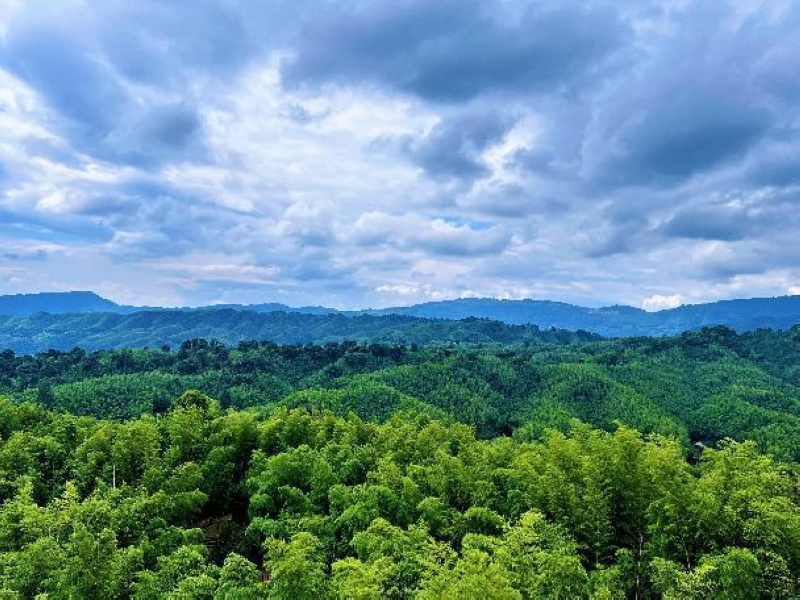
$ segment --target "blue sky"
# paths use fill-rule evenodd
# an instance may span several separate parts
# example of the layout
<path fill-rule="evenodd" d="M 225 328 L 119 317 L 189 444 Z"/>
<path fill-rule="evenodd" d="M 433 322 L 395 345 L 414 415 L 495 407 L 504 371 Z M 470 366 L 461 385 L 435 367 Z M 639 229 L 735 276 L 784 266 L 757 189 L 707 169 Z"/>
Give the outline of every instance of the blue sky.
<path fill-rule="evenodd" d="M 800 293 L 800 2 L 776 0 L 568 1 L 467 0 L 321 1 L 191 0 L 160 1 L 0 0 L 0 294 L 88 288 L 120 302 L 164 305 L 275 301 L 348 307 L 384 306 L 463 296 L 557 299 L 592 305 L 616 302 L 652 308 L 723 298 Z"/>

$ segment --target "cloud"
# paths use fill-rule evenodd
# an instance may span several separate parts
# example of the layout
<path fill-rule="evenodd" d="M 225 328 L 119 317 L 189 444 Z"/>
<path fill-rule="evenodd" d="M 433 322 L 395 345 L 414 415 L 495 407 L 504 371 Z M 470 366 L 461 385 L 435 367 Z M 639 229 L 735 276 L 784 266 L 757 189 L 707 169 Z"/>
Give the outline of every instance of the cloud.
<path fill-rule="evenodd" d="M 179 155 L 183 161 L 188 158 L 202 159 L 203 145 L 201 134 L 202 121 L 194 108 L 180 103 L 156 106 L 146 112 L 127 115 L 125 120 L 112 131 L 105 136 L 104 142 L 108 149 L 126 161 L 145 165 L 164 162 Z"/>
<path fill-rule="evenodd" d="M 3 44 L 0 56 L 4 66 L 31 86 L 57 111 L 68 119 L 76 126 L 86 129 L 88 133 L 99 137 L 114 126 L 114 113 L 127 103 L 126 94 L 108 66 L 81 43 L 58 29 L 31 23 L 28 27 L 12 27 Z"/>
<path fill-rule="evenodd" d="M 679 294 L 665 295 L 655 294 L 642 301 L 641 305 L 643 309 L 650 312 L 676 308 L 684 304 L 683 297 Z"/>
<path fill-rule="evenodd" d="M 449 180 L 456 179 L 467 182 L 489 175 L 491 171 L 484 158 L 484 152 L 491 146 L 500 142 L 514 124 L 514 118 L 507 114 L 503 115 L 487 112 L 480 112 L 469 111 L 449 118 L 443 119 L 421 138 L 408 141 L 408 152 L 413 161 L 417 164 L 429 175 L 435 179 Z"/>
<path fill-rule="evenodd" d="M 59 251 L 59 247 L 55 245 L 47 245 L 43 244 L 35 245 L 30 245 L 25 244 L 14 247 L 7 247 L 0 255 L 4 259 L 10 262 L 31 261 L 42 261 L 48 258 L 49 254 Z"/>
<path fill-rule="evenodd" d="M 420 288 L 417 286 L 404 285 L 400 284 L 401 285 L 382 285 L 375 289 L 376 291 L 384 293 L 390 293 L 403 296 L 419 294 Z"/>
<path fill-rule="evenodd" d="M 709 240 L 734 241 L 742 239 L 750 233 L 755 225 L 744 211 L 737 209 L 727 209 L 723 207 L 706 207 L 694 208 L 690 207 L 682 210 L 672 217 L 661 227 L 661 231 L 668 236 Z"/>
<path fill-rule="evenodd" d="M 459 198 L 458 204 L 465 211 L 474 211 L 484 218 L 511 220 L 519 220 L 533 215 L 546 216 L 552 218 L 566 215 L 569 208 L 566 202 L 549 195 L 543 195 L 541 191 L 516 183 L 508 183 L 500 181 L 488 181 L 483 185 L 477 186 Z"/>
<path fill-rule="evenodd" d="M 321 13 L 305 28 L 284 67 L 284 81 L 291 85 L 336 83 L 353 84 L 371 83 L 391 87 L 433 101 L 458 102 L 501 90 L 524 93 L 557 90 L 567 87 L 599 65 L 614 50 L 620 46 L 628 33 L 625 25 L 614 11 L 589 4 L 565 6 L 561 3 L 545 1 L 526 5 L 511 3 L 514 8 L 507 14 L 495 3 L 478 0 L 445 0 L 433 3 L 419 0 L 403 0 L 389 4 L 352 3 L 339 9 Z"/>
<path fill-rule="evenodd" d="M 71 38 L 58 31 L 33 28 L 13 31 L 0 53 L 0 58 L 15 75 L 35 89 L 51 110 L 63 119 L 57 131 L 67 138 L 77 150 L 105 159 L 133 163 L 157 163 L 190 149 L 200 125 L 199 118 L 194 110 L 185 104 L 156 101 L 146 104 L 139 103 L 126 88 L 111 66 L 96 56 L 92 48 L 83 48 Z"/>
<path fill-rule="evenodd" d="M 388 245 L 405 252 L 414 253 L 421 251 L 437 255 L 463 257 L 496 253 L 501 251 L 509 244 L 510 236 L 499 225 L 486 228 L 474 228 L 466 224 L 456 224 L 440 219 L 436 219 L 428 221 L 408 215 L 403 216 L 371 211 L 361 216 L 353 228 L 355 242 L 364 247 Z"/>
<path fill-rule="evenodd" d="M 740 154 L 763 133 L 766 126 L 766 117 L 759 111 L 737 106 L 721 106 L 712 102 L 704 104 L 693 93 L 691 99 L 681 98 L 666 99 L 662 111 L 657 103 L 651 113 L 640 122 L 628 122 L 610 142 L 620 150 L 608 166 L 627 182 L 646 183 L 685 178 Z"/>
<path fill-rule="evenodd" d="M 221 74 L 228 68 L 240 67 L 251 56 L 246 48 L 247 36 L 239 35 L 234 17 L 216 2 L 202 2 L 190 10 L 180 2 L 170 8 L 146 0 L 135 7 L 114 1 L 104 3 L 91 12 L 80 10 L 81 1 L 52 3 L 35 13 L 16 7 L 7 34 L 0 43 L 0 65 L 33 89 L 58 119 L 55 123 L 58 133 L 67 138 L 75 149 L 102 159 L 128 163 L 154 165 L 203 150 L 198 133 L 200 122 L 190 76 L 198 68 Z M 108 23 L 126 23 L 122 26 L 108 27 Z"/>
<path fill-rule="evenodd" d="M 738 85 L 721 83 L 709 72 L 691 69 L 684 73 L 665 77 L 655 82 L 636 82 L 623 101 L 609 107 L 593 122 L 587 137 L 587 152 L 595 153 L 597 158 L 589 157 L 590 175 L 602 184 L 615 186 L 624 185 L 663 186 L 678 183 L 744 155 L 766 132 L 771 119 L 767 111 L 739 95 Z"/>
<path fill-rule="evenodd" d="M 799 131 L 791 130 L 785 133 L 788 140 L 770 144 L 758 149 L 745 169 L 745 177 L 753 186 L 767 186 L 779 188 L 790 187 L 800 184 L 800 146 L 797 142 Z"/>
<path fill-rule="evenodd" d="M 468 0 L 373 2 L 202 0 L 195 2 L 54 0 L 45 4 L 0 0 L 0 269 L 9 291 L 91 288 L 125 302 L 278 301 L 355 307 L 465 295 L 546 297 L 590 304 L 664 302 L 678 295 L 687 303 L 736 295 L 777 295 L 800 286 L 800 189 L 796 109 L 800 91 L 800 7 L 792 3 L 683 0 L 679 2 Z"/>
<path fill-rule="evenodd" d="M 739 14 L 729 3 L 688 2 L 672 14 L 671 20 L 641 39 L 641 54 L 635 67 L 618 79 L 611 79 L 595 105 L 595 110 L 583 144 L 584 173 L 601 184 L 615 186 L 629 185 L 659 187 L 680 184 L 692 177 L 704 175 L 741 160 L 760 142 L 774 138 L 787 126 L 787 103 L 775 85 L 765 85 L 765 77 L 777 63 L 776 56 L 788 56 L 798 45 L 796 30 L 798 11 L 792 8 L 776 16 L 765 10 Z"/>

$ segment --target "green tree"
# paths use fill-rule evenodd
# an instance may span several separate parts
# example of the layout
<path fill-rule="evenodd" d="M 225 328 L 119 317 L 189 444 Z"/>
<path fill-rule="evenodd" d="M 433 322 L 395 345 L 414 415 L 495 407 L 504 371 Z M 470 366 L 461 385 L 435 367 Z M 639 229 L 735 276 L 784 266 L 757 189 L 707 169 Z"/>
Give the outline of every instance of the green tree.
<path fill-rule="evenodd" d="M 305 600 L 318 600 L 328 597 L 328 586 L 325 571 L 325 563 L 319 539 L 309 533 L 301 532 L 293 536 L 289 542 L 275 538 L 267 540 L 265 547 L 267 558 L 265 566 L 269 575 L 268 593 L 270 598 Z"/>

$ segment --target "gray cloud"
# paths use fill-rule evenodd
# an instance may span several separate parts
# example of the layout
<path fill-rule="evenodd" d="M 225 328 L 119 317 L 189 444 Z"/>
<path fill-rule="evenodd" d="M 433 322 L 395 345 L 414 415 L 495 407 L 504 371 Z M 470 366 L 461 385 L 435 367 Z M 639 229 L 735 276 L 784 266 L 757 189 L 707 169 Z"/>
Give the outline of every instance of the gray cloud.
<path fill-rule="evenodd" d="M 36 89 L 53 107 L 73 124 L 95 137 L 102 137 L 115 126 L 115 113 L 127 104 L 126 94 L 107 65 L 98 57 L 92 54 L 91 48 L 85 47 L 82 39 L 69 36 L 66 32 L 49 26 L 33 23 L 27 26 L 13 27 L 4 40 L 0 54 L 0 59 L 6 67 Z"/>
<path fill-rule="evenodd" d="M 766 144 L 757 150 L 745 170 L 745 180 L 752 185 L 782 188 L 800 184 L 800 146 L 797 142 L 800 132 L 793 129 L 785 132 L 786 140 L 782 139 Z"/>
<path fill-rule="evenodd" d="M 774 87 L 763 85 L 764 71 L 776 62 L 766 59 L 778 49 L 796 46 L 796 36 L 792 33 L 798 11 L 792 10 L 781 18 L 773 18 L 765 12 L 753 12 L 736 24 L 733 11 L 723 3 L 693 3 L 675 17 L 668 34 L 643 41 L 644 52 L 636 68 L 610 85 L 595 105 L 595 115 L 584 142 L 585 173 L 603 185 L 620 186 L 631 185 L 660 187 L 678 184 L 695 175 L 702 175 L 741 159 L 760 141 L 775 135 L 786 124 L 785 104 Z"/>
<path fill-rule="evenodd" d="M 498 226 L 483 227 L 466 224 L 453 223 L 439 219 L 428 221 L 410 216 L 391 215 L 383 213 L 369 213 L 362 216 L 355 225 L 353 238 L 358 245 L 367 247 L 372 246 L 388 245 L 404 252 L 415 253 L 421 251 L 443 256 L 460 257 L 478 256 L 500 252 L 508 245 L 510 236 L 506 230 Z"/>
<path fill-rule="evenodd" d="M 458 179 L 468 182 L 487 175 L 492 172 L 483 160 L 482 153 L 490 146 L 500 141 L 514 123 L 512 116 L 483 112 L 469 111 L 443 120 L 421 139 L 408 141 L 408 152 L 411 157 L 427 174 L 436 179 Z"/>
<path fill-rule="evenodd" d="M 722 84 L 709 73 L 691 70 L 657 80 L 648 87 L 648 82 L 638 82 L 624 100 L 606 107 L 589 131 L 588 148 L 594 155 L 588 157 L 594 179 L 605 185 L 639 185 L 659 187 L 679 183 L 691 176 L 712 169 L 742 155 L 764 135 L 775 117 L 746 97 L 740 96 L 735 86 Z"/>
<path fill-rule="evenodd" d="M 740 240 L 756 233 L 758 229 L 772 225 L 775 219 L 763 218 L 767 215 L 750 215 L 747 211 L 738 208 L 714 207 L 703 207 L 695 208 L 689 207 L 680 211 L 672 217 L 661 227 L 661 231 L 668 236 L 709 240 L 732 241 Z"/>
<path fill-rule="evenodd" d="M 797 104 L 800 97 L 800 8 L 792 3 L 575 1 L 403 0 L 384 4 L 359 0 L 306 2 L 234 0 L 100 2 L 87 11 L 82 0 L 55 0 L 41 6 L 19 1 L 0 21 L 0 232 L 0 269 L 12 269 L 20 292 L 40 285 L 93 287 L 131 298 L 151 295 L 168 301 L 269 300 L 355 305 L 406 302 L 463 293 L 639 303 L 655 294 L 681 294 L 685 300 L 788 292 L 800 286 L 796 241 L 800 239 Z"/>
<path fill-rule="evenodd" d="M 526 171 L 545 177 L 557 179 L 568 175 L 564 170 L 557 165 L 555 153 L 548 149 L 539 148 L 535 149 L 524 148 L 518 150 L 514 153 L 509 161 L 509 166 L 520 168 Z"/>
<path fill-rule="evenodd" d="M 199 117 L 189 105 L 158 102 L 143 106 L 130 94 L 109 64 L 90 47 L 85 47 L 59 30 L 33 28 L 13 29 L 0 52 L 0 60 L 16 75 L 37 90 L 53 110 L 64 119 L 60 129 L 77 149 L 105 159 L 133 163 L 154 163 L 178 155 L 198 141 Z M 31 140 L 28 144 L 38 144 L 38 150 L 55 158 L 61 158 L 54 151 L 64 155 L 66 149 L 47 146 L 48 142 Z"/>
<path fill-rule="evenodd" d="M 34 249 L 32 250 L 27 250 L 4 252 L 0 255 L 3 259 L 14 262 L 17 261 L 41 261 L 47 259 L 48 253 L 42 249 Z"/>
<path fill-rule="evenodd" d="M 258 38 L 250 28 L 260 29 L 266 22 L 267 15 L 254 11 L 252 3 L 238 2 L 218 2 L 214 0 L 180 0 L 167 4 L 154 0 L 144 0 L 133 6 L 121 0 L 112 0 L 101 9 L 103 18 L 125 19 L 118 28 L 100 28 L 98 37 L 107 57 L 124 76 L 133 80 L 170 87 L 175 81 L 182 82 L 187 75 L 182 69 L 208 72 L 224 78 L 251 60 L 261 47 L 270 41 L 270 36 L 262 29 Z"/>
<path fill-rule="evenodd" d="M 78 20 L 64 8 L 53 5 L 38 15 L 22 13 L 0 45 L 0 64 L 33 88 L 62 120 L 59 130 L 76 149 L 103 159 L 132 164 L 152 165 L 202 151 L 202 140 L 198 134 L 201 125 L 194 99 L 188 92 L 193 67 L 220 74 L 228 67 L 240 67 L 250 56 L 245 37 L 238 31 L 235 20 L 216 2 L 203 2 L 203 6 L 170 6 L 145 0 L 134 9 L 116 1 L 101 5 L 95 14 Z M 181 96 L 181 101 L 170 100 L 168 96 Z"/>
<path fill-rule="evenodd" d="M 766 115 L 749 107 L 732 106 L 717 102 L 703 102 L 694 93 L 687 97 L 665 98 L 663 103 L 648 106 L 650 113 L 640 119 L 635 115 L 612 134 L 608 142 L 620 150 L 604 166 L 607 172 L 599 178 L 620 183 L 654 185 L 683 179 L 741 154 L 764 133 L 767 123 Z"/>
<path fill-rule="evenodd" d="M 34 242 L 54 242 L 58 243 L 68 240 L 72 241 L 78 240 L 82 243 L 101 243 L 106 241 L 114 234 L 108 228 L 100 224 L 73 217 L 36 212 L 25 212 L 13 211 L 0 207 L 0 232 L 16 239 L 29 239 Z"/>
<path fill-rule="evenodd" d="M 430 100 L 456 102 L 499 91 L 538 92 L 560 89 L 585 76 L 623 42 L 629 31 L 614 11 L 589 4 L 583 6 L 544 1 L 526 5 L 513 5 L 516 10 L 506 15 L 496 3 L 479 0 L 447 0 L 432 3 L 419 0 L 405 0 L 389 4 L 354 3 L 319 15 L 304 30 L 295 49 L 295 57 L 285 64 L 284 80 L 292 85 L 337 82 L 348 84 L 376 83 L 411 93 Z"/>
<path fill-rule="evenodd" d="M 183 104 L 154 106 L 143 114 L 128 115 L 128 121 L 118 126 L 106 136 L 105 141 L 108 147 L 130 162 L 144 164 L 159 163 L 179 155 L 182 159 L 193 158 L 197 159 L 202 157 L 201 121 L 194 108 Z"/>

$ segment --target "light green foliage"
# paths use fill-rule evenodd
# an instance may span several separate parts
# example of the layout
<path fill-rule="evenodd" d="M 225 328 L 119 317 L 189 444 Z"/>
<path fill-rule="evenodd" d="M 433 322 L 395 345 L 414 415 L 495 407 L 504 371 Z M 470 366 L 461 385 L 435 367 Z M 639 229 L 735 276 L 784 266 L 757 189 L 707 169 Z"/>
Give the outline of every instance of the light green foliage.
<path fill-rule="evenodd" d="M 249 379 L 235 369 L 268 371 L 294 392 L 285 400 L 249 411 L 221 407 L 216 393 L 176 392 L 157 414 L 113 421 L 52 411 L 31 403 L 0 399 L 0 598 L 373 598 L 790 598 L 800 593 L 800 517 L 797 462 L 790 462 L 797 440 L 787 438 L 796 406 L 795 381 L 781 378 L 776 370 L 748 365 L 741 355 L 790 351 L 778 334 L 726 335 L 711 330 L 675 340 L 633 340 L 535 348 L 410 350 L 380 346 L 279 347 L 255 344 L 233 349 L 197 340 L 173 354 L 161 351 L 51 354 L 41 358 L 41 368 L 56 365 L 65 373 L 134 368 L 125 378 L 167 367 L 218 384 L 247 387 Z M 693 456 L 685 441 L 702 427 L 715 428 L 701 457 Z M 766 435 L 757 442 L 727 439 L 727 427 Z M 783 450 L 782 461 L 761 452 L 762 445 Z M 111 412 L 118 417 L 124 402 L 114 395 Z M 550 415 L 549 427 L 538 421 L 523 425 L 537 415 Z M 75 406 L 103 406 L 99 398 Z M 671 380 L 674 394 L 661 389 Z M 689 378 L 696 378 L 694 401 Z"/>
<path fill-rule="evenodd" d="M 227 556 L 219 573 L 219 582 L 215 592 L 215 599 L 228 600 L 246 600 L 267 597 L 267 591 L 261 582 L 261 573 L 256 565 L 244 557 L 236 553 L 232 553 Z"/>
<path fill-rule="evenodd" d="M 163 414 L 186 389 L 199 390 L 175 402 L 203 410 L 282 405 L 347 414 L 353 411 L 366 420 L 384 421 L 400 411 L 470 424 L 482 438 L 513 434 L 520 440 L 538 440 L 547 428 L 569 431 L 573 418 L 610 431 L 618 421 L 642 431 L 711 444 L 726 437 L 756 441 L 761 449 L 783 460 L 800 460 L 800 388 L 797 328 L 784 332 L 759 331 L 738 335 L 730 329 L 717 327 L 668 339 L 628 339 L 601 341 L 563 332 L 538 332 L 535 340 L 517 341 L 516 345 L 447 346 L 448 337 L 425 339 L 436 346 L 413 348 L 348 342 L 318 346 L 280 346 L 270 343 L 242 342 L 235 348 L 199 338 L 182 343 L 174 350 L 49 351 L 35 356 L 18 356 L 9 351 L 0 353 L 0 392 L 74 414 L 125 419 L 146 413 Z M 448 327 L 492 329 L 495 323 L 475 321 L 449 322 Z"/>
<path fill-rule="evenodd" d="M 325 599 L 328 593 L 325 567 L 321 552 L 321 543 L 312 533 L 300 532 L 294 535 L 289 542 L 273 538 L 266 541 L 267 560 L 265 565 L 270 575 L 270 580 L 267 589 L 270 598 L 306 600 Z"/>
<path fill-rule="evenodd" d="M 730 548 L 721 555 L 710 555 L 702 558 L 699 565 L 690 571 L 684 570 L 680 565 L 661 558 L 654 558 L 652 567 L 654 573 L 653 577 L 656 589 L 667 599 L 718 598 L 725 600 L 743 600 L 760 597 L 760 592 L 777 592 L 778 590 L 759 589 L 760 564 L 750 549 Z"/>

